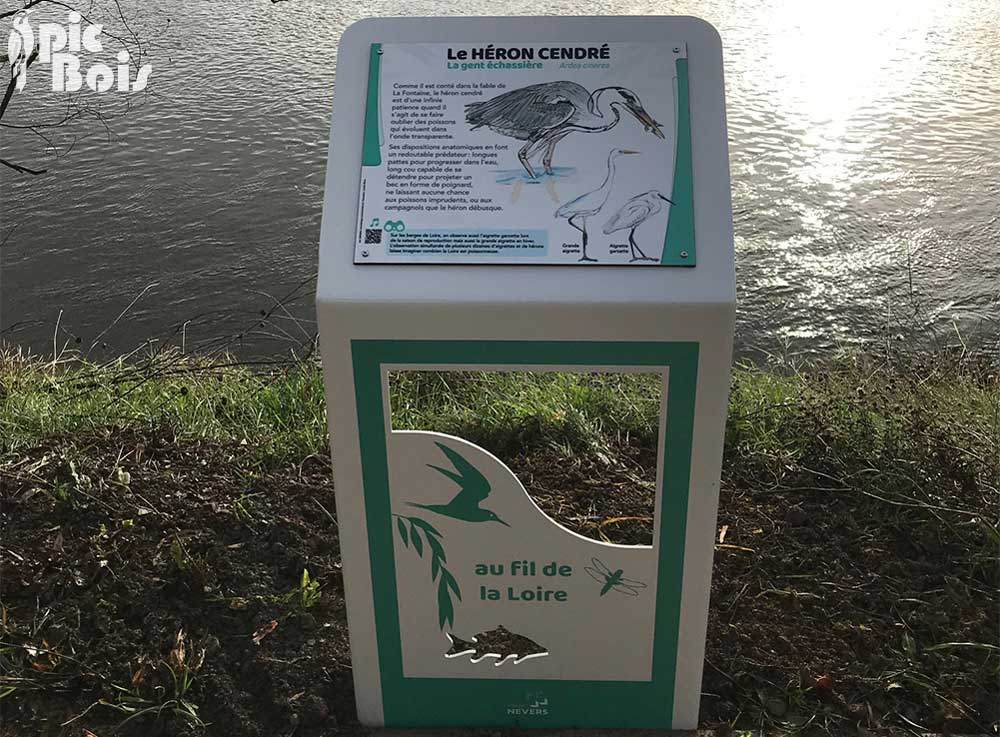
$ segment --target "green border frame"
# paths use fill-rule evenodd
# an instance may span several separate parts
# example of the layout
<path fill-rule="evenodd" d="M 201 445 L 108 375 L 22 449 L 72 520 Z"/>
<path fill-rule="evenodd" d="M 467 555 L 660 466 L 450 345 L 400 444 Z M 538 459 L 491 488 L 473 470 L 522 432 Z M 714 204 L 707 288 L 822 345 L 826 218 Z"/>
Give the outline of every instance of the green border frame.
<path fill-rule="evenodd" d="M 660 264 L 670 266 L 696 266 L 696 244 L 693 206 L 693 177 L 688 69 L 688 58 L 678 58 L 675 63 L 677 86 L 675 92 L 676 105 L 675 110 L 676 117 L 675 156 L 671 198 L 675 204 L 671 207 Z"/>
<path fill-rule="evenodd" d="M 381 162 L 381 153 L 379 131 L 380 126 L 379 115 L 379 86 L 382 49 L 380 43 L 372 43 L 370 47 L 368 81 L 366 91 L 366 106 L 362 155 L 362 166 L 379 166 Z"/>
<path fill-rule="evenodd" d="M 371 571 L 375 624 L 385 726 L 411 726 L 514 725 L 525 727 L 672 727 L 672 723 L 699 345 L 691 342 L 415 340 L 351 340 L 351 348 Z M 642 366 L 668 368 L 666 434 L 662 439 L 663 463 L 652 679 L 646 682 L 521 679 L 407 678 L 403 674 L 388 474 L 387 449 L 381 371 L 386 364 L 514 366 L 575 366 L 597 370 Z M 548 699 L 547 714 L 518 717 L 507 713 L 508 706 L 523 704 L 530 693 Z"/>

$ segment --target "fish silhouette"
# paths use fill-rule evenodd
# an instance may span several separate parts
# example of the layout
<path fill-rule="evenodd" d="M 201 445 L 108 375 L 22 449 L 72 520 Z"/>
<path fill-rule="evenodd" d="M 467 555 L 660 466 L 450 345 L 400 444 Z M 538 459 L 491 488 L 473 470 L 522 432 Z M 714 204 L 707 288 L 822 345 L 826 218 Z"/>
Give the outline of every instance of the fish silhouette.
<path fill-rule="evenodd" d="M 515 665 L 529 658 L 548 656 L 548 650 L 529 638 L 512 632 L 499 624 L 495 629 L 480 633 L 469 640 L 465 640 L 451 633 L 447 633 L 452 645 L 445 654 L 445 658 L 453 658 L 471 654 L 470 663 L 477 663 L 486 658 L 496 658 L 494 665 L 498 667 L 510 659 Z"/>

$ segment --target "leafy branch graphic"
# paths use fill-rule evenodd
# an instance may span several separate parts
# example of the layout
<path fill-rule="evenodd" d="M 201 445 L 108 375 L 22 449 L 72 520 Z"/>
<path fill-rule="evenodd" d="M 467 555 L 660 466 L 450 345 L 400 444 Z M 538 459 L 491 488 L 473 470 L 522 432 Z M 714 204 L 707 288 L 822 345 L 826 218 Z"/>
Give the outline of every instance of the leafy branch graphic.
<path fill-rule="evenodd" d="M 451 628 L 454 624 L 454 606 L 451 597 L 452 593 L 461 602 L 461 594 L 457 581 L 446 567 L 446 556 L 441 542 L 443 535 L 429 523 L 417 517 L 393 514 L 396 520 L 396 529 L 405 547 L 413 547 L 419 557 L 423 558 L 425 538 L 430 552 L 432 582 L 437 580 L 438 588 L 439 627 L 443 630 L 446 624 Z"/>

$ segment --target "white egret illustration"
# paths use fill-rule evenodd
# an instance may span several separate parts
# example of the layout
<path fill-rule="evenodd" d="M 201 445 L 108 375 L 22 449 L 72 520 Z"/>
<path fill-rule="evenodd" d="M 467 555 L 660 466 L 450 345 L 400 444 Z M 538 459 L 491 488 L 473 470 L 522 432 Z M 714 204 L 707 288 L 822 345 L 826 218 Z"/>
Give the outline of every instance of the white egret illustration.
<path fill-rule="evenodd" d="M 656 261 L 659 260 L 648 256 L 639 248 L 634 239 L 636 229 L 648 220 L 661 212 L 665 202 L 673 206 L 674 202 L 658 191 L 652 190 L 632 197 L 617 212 L 612 215 L 603 227 L 603 234 L 609 235 L 615 232 L 625 230 L 629 231 L 628 239 L 631 252 L 631 261 Z"/>
<path fill-rule="evenodd" d="M 585 193 L 562 205 L 555 213 L 555 217 L 566 218 L 571 226 L 582 233 L 582 255 L 579 261 L 597 261 L 587 255 L 588 235 L 586 222 L 588 217 L 596 215 L 606 203 L 610 195 L 615 175 L 615 160 L 622 155 L 639 154 L 637 150 L 613 149 L 609 154 L 607 162 L 607 175 L 602 185 L 595 190 Z"/>
<path fill-rule="evenodd" d="M 512 90 L 485 101 L 466 104 L 466 120 L 473 130 L 483 127 L 487 127 L 503 135 L 527 141 L 518 153 L 519 160 L 530 178 L 538 178 L 530 160 L 544 150 L 542 162 L 546 174 L 553 175 L 552 160 L 557 143 L 572 132 L 595 133 L 608 131 L 619 123 L 622 109 L 626 110 L 642 124 L 645 130 L 660 138 L 665 138 L 658 122 L 649 115 L 636 94 L 627 88 L 614 86 L 597 89 L 592 93 L 578 83 L 567 81 L 558 81 L 532 85 Z"/>

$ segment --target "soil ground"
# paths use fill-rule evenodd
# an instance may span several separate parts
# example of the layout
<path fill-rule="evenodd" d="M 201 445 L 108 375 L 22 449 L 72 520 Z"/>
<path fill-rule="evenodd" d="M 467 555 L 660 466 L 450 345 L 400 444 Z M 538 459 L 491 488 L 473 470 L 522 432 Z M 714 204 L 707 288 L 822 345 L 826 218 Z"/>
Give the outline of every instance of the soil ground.
<path fill-rule="evenodd" d="M 141 432 L 112 430 L 52 438 L 23 451 L 1 468 L 2 494 L 2 722 L 4 735 L 239 735 L 276 737 L 366 734 L 356 721 L 329 458 L 315 454 L 278 470 L 256 471 L 245 445 L 178 439 L 168 428 Z M 819 458 L 809 476 L 774 478 L 730 459 L 723 485 L 701 710 L 702 725 L 719 733 L 763 727 L 813 734 L 865 735 L 878 730 L 995 733 L 998 716 L 996 567 L 988 548 L 983 569 L 969 571 L 966 529 L 977 520 L 886 503 L 827 480 Z M 652 515 L 649 452 L 618 447 L 615 465 L 588 458 L 507 455 L 505 459 L 551 517 L 585 534 L 624 543 L 649 542 Z M 958 465 L 949 472 L 957 504 L 982 498 Z M 885 524 L 886 513 L 920 519 L 912 524 Z"/>

